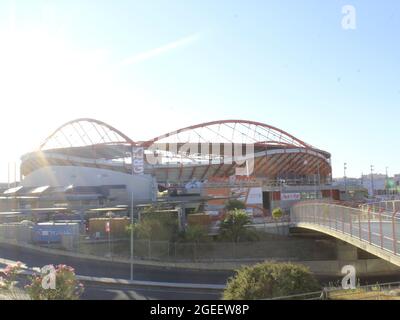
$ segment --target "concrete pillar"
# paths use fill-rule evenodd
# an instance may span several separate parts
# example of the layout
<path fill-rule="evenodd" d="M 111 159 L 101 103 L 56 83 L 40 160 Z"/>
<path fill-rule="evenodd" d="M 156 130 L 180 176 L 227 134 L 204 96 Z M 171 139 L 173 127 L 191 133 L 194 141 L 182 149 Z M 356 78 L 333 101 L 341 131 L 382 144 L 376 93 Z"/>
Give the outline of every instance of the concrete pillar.
<path fill-rule="evenodd" d="M 358 259 L 357 251 L 357 247 L 354 246 L 345 242 L 338 240 L 337 241 L 337 260 L 340 261 L 354 261 Z"/>

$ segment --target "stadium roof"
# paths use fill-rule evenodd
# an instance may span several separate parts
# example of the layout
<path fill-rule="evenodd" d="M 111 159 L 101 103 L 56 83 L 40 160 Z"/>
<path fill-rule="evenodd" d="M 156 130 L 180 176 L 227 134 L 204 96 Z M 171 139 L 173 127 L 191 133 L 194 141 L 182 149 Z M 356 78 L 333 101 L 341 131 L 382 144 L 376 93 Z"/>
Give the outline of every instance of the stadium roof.
<path fill-rule="evenodd" d="M 132 147 L 144 147 L 148 157 L 163 159 L 156 163 L 146 163 L 152 170 L 156 170 L 158 181 L 177 180 L 203 179 L 210 175 L 217 176 L 226 176 L 234 174 L 235 170 L 238 166 L 232 163 L 232 150 L 241 149 L 241 154 L 245 154 L 248 146 L 252 146 L 252 156 L 255 160 L 255 168 L 259 175 L 267 171 L 269 175 L 276 176 L 283 172 L 294 172 L 301 175 L 306 175 L 314 172 L 318 169 L 323 176 L 331 173 L 330 156 L 328 152 L 316 148 L 283 130 L 261 122 L 244 120 L 222 120 L 202 123 L 182 128 L 145 141 L 139 141 L 132 139 L 117 129 L 101 121 L 88 118 L 81 118 L 66 123 L 58 128 L 46 138 L 37 151 L 23 156 L 22 173 L 26 174 L 38 167 L 57 164 L 68 165 L 83 165 L 129 172 L 130 168 L 129 164 Z M 222 158 L 224 163 L 219 165 Z"/>

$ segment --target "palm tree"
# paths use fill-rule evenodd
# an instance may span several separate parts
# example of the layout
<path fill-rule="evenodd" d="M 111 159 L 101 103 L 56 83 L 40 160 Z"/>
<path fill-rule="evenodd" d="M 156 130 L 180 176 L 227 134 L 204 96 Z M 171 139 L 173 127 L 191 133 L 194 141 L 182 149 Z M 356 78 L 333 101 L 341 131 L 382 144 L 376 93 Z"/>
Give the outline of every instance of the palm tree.
<path fill-rule="evenodd" d="M 248 233 L 248 229 L 246 227 L 251 221 L 245 210 L 235 209 L 228 212 L 227 217 L 222 221 L 220 229 L 222 237 L 227 238 L 237 243 L 243 237 Z"/>

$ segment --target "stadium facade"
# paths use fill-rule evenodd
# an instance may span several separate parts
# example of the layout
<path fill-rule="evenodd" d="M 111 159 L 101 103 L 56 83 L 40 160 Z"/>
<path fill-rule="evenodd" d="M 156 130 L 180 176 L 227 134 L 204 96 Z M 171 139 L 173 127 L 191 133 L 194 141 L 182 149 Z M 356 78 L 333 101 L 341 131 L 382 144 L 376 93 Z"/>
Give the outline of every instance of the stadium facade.
<path fill-rule="evenodd" d="M 165 190 L 171 195 L 197 194 L 201 196 L 212 196 L 221 195 L 229 197 L 236 193 L 255 208 L 268 213 L 276 206 L 287 207 L 296 200 L 320 197 L 336 197 L 331 187 L 331 155 L 327 152 L 314 147 L 280 129 L 260 122 L 237 120 L 226 120 L 204 123 L 184 128 L 144 141 L 135 141 L 117 129 L 101 121 L 85 118 L 71 121 L 61 126 L 45 139 L 38 150 L 23 155 L 21 159 L 21 183 L 18 187 L 7 190 L 3 196 L 18 199 L 18 207 L 45 207 L 59 206 L 84 207 L 115 206 L 155 202 L 160 191 Z M 209 210 L 216 209 L 219 205 L 210 201 Z"/>

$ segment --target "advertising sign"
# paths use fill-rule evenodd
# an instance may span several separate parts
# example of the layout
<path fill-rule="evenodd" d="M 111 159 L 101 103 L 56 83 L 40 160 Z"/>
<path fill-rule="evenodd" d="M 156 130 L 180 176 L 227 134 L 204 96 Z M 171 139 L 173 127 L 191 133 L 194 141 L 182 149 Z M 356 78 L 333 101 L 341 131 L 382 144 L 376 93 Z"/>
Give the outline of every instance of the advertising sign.
<path fill-rule="evenodd" d="M 140 175 L 144 173 L 144 148 L 142 147 L 132 147 L 132 170 L 133 174 Z"/>
<path fill-rule="evenodd" d="M 281 193 L 281 200 L 284 201 L 293 201 L 300 200 L 301 198 L 301 194 L 299 193 Z"/>
<path fill-rule="evenodd" d="M 262 192 L 262 188 L 260 187 L 253 187 L 255 188 L 250 188 L 247 197 L 247 201 L 246 203 L 250 205 L 262 205 L 263 201 Z"/>

